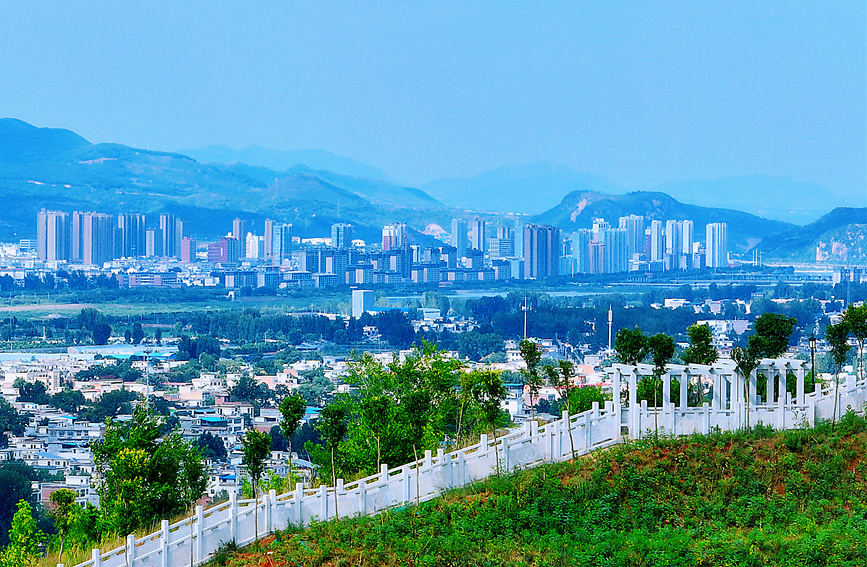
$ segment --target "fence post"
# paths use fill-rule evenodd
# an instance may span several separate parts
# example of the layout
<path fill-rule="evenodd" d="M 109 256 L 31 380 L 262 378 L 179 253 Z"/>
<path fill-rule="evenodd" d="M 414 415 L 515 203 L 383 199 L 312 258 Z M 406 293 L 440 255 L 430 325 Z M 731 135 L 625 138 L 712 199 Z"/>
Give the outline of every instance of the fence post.
<path fill-rule="evenodd" d="M 161 548 L 161 567 L 170 567 L 169 556 L 169 550 L 168 546 L 169 542 L 169 524 L 168 520 L 162 520 L 161 525 L 161 538 L 160 542 Z"/>
<path fill-rule="evenodd" d="M 195 529 L 195 552 L 196 564 L 200 564 L 203 563 L 204 556 L 203 549 L 203 523 L 204 521 L 203 506 L 199 505 L 195 509 L 195 520 L 196 524 Z M 190 545 L 194 545 L 192 541 Z"/>
<path fill-rule="evenodd" d="M 324 485 L 320 485 L 320 521 L 326 521 L 328 518 L 327 491 L 327 487 Z"/>
<path fill-rule="evenodd" d="M 408 465 L 404 465 L 401 469 L 402 496 L 402 501 L 405 503 L 409 503 L 411 500 L 411 490 L 408 469 Z"/>
<path fill-rule="evenodd" d="M 99 549 L 92 549 L 92 561 L 93 567 L 100 567 L 101 555 L 101 553 Z"/>
<path fill-rule="evenodd" d="M 135 534 L 129 534 L 126 539 L 126 563 L 127 567 L 133 567 L 135 559 L 134 555 L 135 553 Z"/>
<path fill-rule="evenodd" d="M 296 486 L 295 499 L 295 508 L 294 513 L 296 526 L 301 527 L 302 521 L 302 503 L 304 496 L 304 483 L 298 483 Z"/>
<path fill-rule="evenodd" d="M 230 495 L 230 501 L 229 499 L 230 507 L 230 533 L 231 541 L 237 542 L 237 494 L 233 491 Z"/>
<path fill-rule="evenodd" d="M 360 479 L 358 482 L 358 513 L 361 515 L 367 515 L 366 504 L 366 483 L 364 479 Z"/>
<path fill-rule="evenodd" d="M 276 490 L 272 489 L 269 492 L 267 500 L 266 517 L 266 534 L 270 534 L 273 530 L 273 523 L 274 525 L 273 517 L 277 494 L 276 495 Z"/>

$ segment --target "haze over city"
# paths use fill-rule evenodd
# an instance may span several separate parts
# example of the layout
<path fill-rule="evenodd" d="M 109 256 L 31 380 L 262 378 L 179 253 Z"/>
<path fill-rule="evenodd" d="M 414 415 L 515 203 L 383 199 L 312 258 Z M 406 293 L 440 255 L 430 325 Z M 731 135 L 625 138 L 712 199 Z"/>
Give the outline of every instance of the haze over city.
<path fill-rule="evenodd" d="M 605 176 L 634 190 L 669 181 L 760 174 L 788 177 L 825 186 L 855 206 L 863 206 L 867 193 L 867 149 L 865 7 L 862 2 L 732 2 L 699 5 L 691 2 L 557 3 L 550 4 L 486 3 L 446 7 L 438 3 L 330 4 L 291 3 L 249 6 L 232 2 L 182 3 L 152 2 L 134 7 L 107 2 L 65 4 L 7 3 L 0 8 L 0 46 L 6 55 L 0 63 L 2 113 L 41 126 L 69 128 L 93 142 L 114 142 L 161 151 L 225 144 L 238 150 L 252 144 L 281 150 L 323 149 L 378 166 L 400 183 L 418 185 L 439 177 L 470 176 L 501 166 L 546 161 Z"/>

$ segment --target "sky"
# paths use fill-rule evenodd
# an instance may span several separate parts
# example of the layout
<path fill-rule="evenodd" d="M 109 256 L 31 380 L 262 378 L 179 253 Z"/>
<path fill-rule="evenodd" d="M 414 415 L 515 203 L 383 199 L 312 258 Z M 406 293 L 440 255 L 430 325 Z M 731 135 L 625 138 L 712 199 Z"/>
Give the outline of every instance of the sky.
<path fill-rule="evenodd" d="M 93 142 L 114 142 L 162 151 L 222 144 L 238 149 L 254 144 L 273 149 L 324 149 L 378 166 L 398 181 L 416 185 L 440 177 L 469 176 L 505 165 L 547 161 L 598 174 L 637 189 L 663 182 L 754 174 L 778 175 L 815 183 L 867 205 L 867 4 L 863 0 L 810 2 L 793 1 L 431 2 L 150 2 L 0 2 L 0 114 L 43 126 L 69 128 Z"/>

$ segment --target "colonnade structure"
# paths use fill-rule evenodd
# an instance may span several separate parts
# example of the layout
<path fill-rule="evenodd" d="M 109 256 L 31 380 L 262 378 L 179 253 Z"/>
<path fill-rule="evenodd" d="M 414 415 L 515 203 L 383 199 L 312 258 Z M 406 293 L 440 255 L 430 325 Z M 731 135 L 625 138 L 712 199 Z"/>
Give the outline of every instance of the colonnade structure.
<path fill-rule="evenodd" d="M 391 469 L 384 463 L 378 473 L 347 484 L 339 478 L 335 487 L 298 485 L 294 491 L 280 495 L 272 491 L 259 500 L 242 500 L 232 494 L 229 501 L 205 510 L 199 505 L 192 516 L 171 524 L 164 519 L 159 530 L 140 538 L 130 534 L 125 545 L 109 551 L 93 550 L 91 559 L 75 567 L 178 567 L 199 565 L 209 560 L 223 543 L 233 541 L 240 547 L 290 524 L 302 526 L 336 517 L 372 515 L 382 511 L 435 498 L 448 489 L 464 486 L 498 472 L 563 461 L 623 442 L 653 435 L 678 435 L 738 430 L 761 423 L 778 429 L 814 426 L 817 419 L 831 419 L 850 409 L 863 413 L 867 399 L 867 380 L 847 374 L 839 387 L 816 385 L 815 392 L 805 392 L 806 362 L 790 358 L 764 359 L 746 380 L 737 373 L 733 361 L 723 360 L 711 365 L 669 365 L 663 375 L 660 408 L 648 407 L 646 401 L 638 402 L 638 384 L 642 378 L 653 375 L 652 365 L 625 366 L 617 363 L 607 370 L 611 378 L 613 399 L 577 415 L 563 414 L 561 419 L 541 425 L 536 421 L 528 421 L 491 442 L 486 434 L 481 436 L 479 443 L 450 452 L 426 452 L 423 459 Z M 710 386 L 711 401 L 694 408 L 687 405 L 690 387 Z M 757 386 L 760 375 L 768 378 L 764 396 L 759 396 Z M 678 404 L 672 404 L 672 386 L 677 382 Z M 791 379 L 795 380 L 794 395 L 786 387 Z M 259 533 L 254 533 L 254 516 L 258 518 Z"/>

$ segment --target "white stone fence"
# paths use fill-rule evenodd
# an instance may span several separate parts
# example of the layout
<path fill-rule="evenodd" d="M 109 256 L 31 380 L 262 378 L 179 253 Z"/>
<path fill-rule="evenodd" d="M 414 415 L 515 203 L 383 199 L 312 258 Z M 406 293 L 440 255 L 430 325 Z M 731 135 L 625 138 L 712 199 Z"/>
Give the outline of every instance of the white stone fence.
<path fill-rule="evenodd" d="M 239 547 L 256 541 L 254 514 L 258 516 L 259 538 L 292 524 L 300 526 L 333 518 L 375 514 L 381 511 L 435 498 L 447 489 L 465 486 L 498 470 L 506 471 L 571 459 L 573 449 L 579 455 L 655 432 L 671 435 L 735 430 L 759 423 L 781 428 L 812 426 L 817 418 L 830 419 L 833 411 L 834 387 L 806 394 L 803 388 L 804 367 L 801 361 L 783 359 L 763 362 L 758 371 L 766 375 L 782 372 L 780 392 L 785 392 L 785 373 L 793 370 L 798 378 L 797 396 L 773 394 L 773 386 L 769 386 L 771 403 L 763 403 L 754 395 L 755 373 L 750 379 L 752 399 L 748 412 L 742 381 L 727 362 L 709 366 L 670 366 L 664 378 L 663 406 L 657 410 L 638 403 L 635 393 L 638 380 L 652 371 L 652 367 L 615 365 L 610 369 L 615 391 L 625 393 L 626 404 L 618 394 L 601 409 L 596 403 L 591 410 L 540 426 L 534 420 L 493 441 L 483 434 L 478 444 L 448 453 L 427 451 L 423 459 L 392 469 L 383 464 L 380 473 L 346 484 L 339 478 L 336 487 L 307 488 L 300 483 L 295 491 L 278 496 L 273 490 L 258 501 L 236 499 L 234 493 L 229 501 L 205 510 L 200 505 L 191 517 L 172 524 L 164 520 L 159 530 L 141 538 L 129 535 L 125 546 L 106 552 L 94 549 L 90 560 L 75 567 L 174 567 L 199 565 L 210 559 L 223 543 L 234 541 Z M 867 382 L 850 377 L 839 386 L 837 418 L 849 407 L 861 411 L 867 399 Z M 687 381 L 698 376 L 713 377 L 714 388 L 713 402 L 696 408 L 685 406 Z M 675 407 L 669 400 L 670 380 L 680 376 L 682 403 Z"/>

